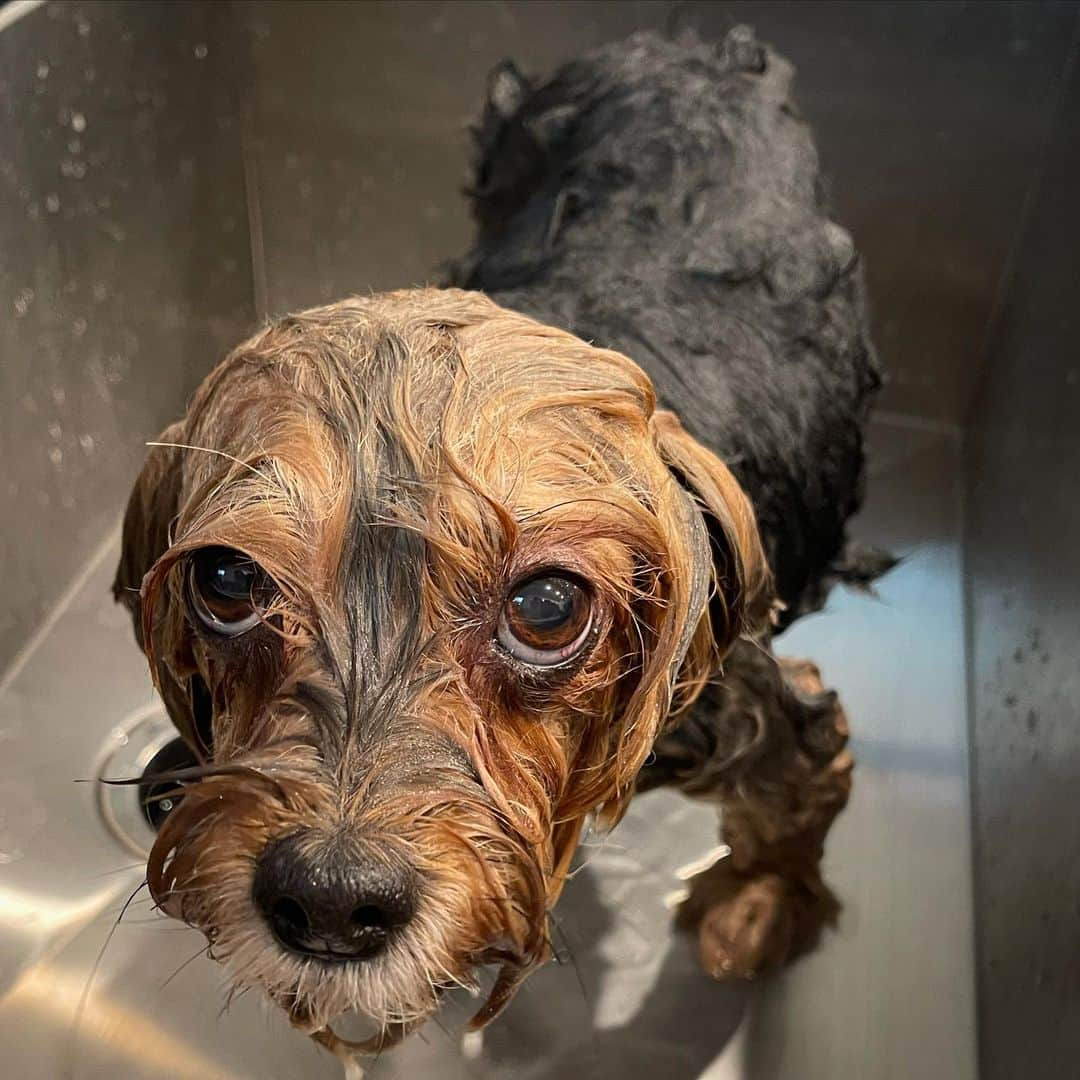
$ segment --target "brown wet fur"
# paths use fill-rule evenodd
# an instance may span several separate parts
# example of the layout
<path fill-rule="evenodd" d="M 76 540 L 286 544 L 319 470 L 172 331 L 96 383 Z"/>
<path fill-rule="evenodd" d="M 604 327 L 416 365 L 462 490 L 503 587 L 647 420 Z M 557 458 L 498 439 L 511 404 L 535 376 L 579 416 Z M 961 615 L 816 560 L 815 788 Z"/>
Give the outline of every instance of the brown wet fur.
<path fill-rule="evenodd" d="M 820 865 L 827 831 L 850 797 L 853 760 L 846 747 L 849 726 L 835 693 L 825 690 L 818 669 L 810 661 L 776 658 L 754 645 L 739 644 L 729 658 L 722 684 L 711 689 L 694 720 L 720 733 L 708 753 L 688 754 L 686 732 L 678 729 L 661 739 L 656 750 L 661 764 L 671 770 L 669 778 L 689 794 L 720 804 L 723 838 L 731 853 L 689 880 L 689 894 L 678 911 L 679 927 L 696 933 L 701 966 L 715 978 L 749 978 L 777 968 L 815 947 L 823 929 L 834 924 L 841 906 L 822 877 Z"/>
<path fill-rule="evenodd" d="M 477 964 L 498 964 L 501 974 L 476 1023 L 490 1020 L 549 951 L 547 912 L 557 899 L 586 818 L 617 822 L 659 734 L 695 703 L 729 651 L 765 634 L 773 597 L 750 504 L 724 464 L 688 436 L 672 414 L 656 411 L 652 385 L 635 363 L 462 290 L 414 290 L 353 299 L 279 320 L 235 350 L 201 385 L 187 414 L 153 446 L 129 506 L 115 594 L 127 604 L 169 712 L 204 764 L 161 830 L 148 862 L 148 884 L 162 910 L 201 929 L 238 987 L 258 986 L 325 1045 L 343 1047 L 328 1025 L 344 1011 L 372 1016 L 383 1032 L 367 1048 L 386 1046 L 434 1012 L 444 988 L 473 984 Z M 322 841 L 341 837 L 410 864 L 422 884 L 413 921 L 382 955 L 334 966 L 286 953 L 274 941 L 251 899 L 254 863 L 269 841 L 303 829 Z M 589 582 L 594 606 L 593 635 L 579 660 L 543 674 L 513 661 L 492 641 L 498 613 L 510 586 L 532 571 L 557 566 Z M 185 578 L 190 553 L 215 544 L 242 550 L 263 567 L 279 590 L 261 625 L 233 640 L 202 631 L 189 606 Z M 788 883 L 795 856 L 774 866 L 781 833 L 808 848 L 799 880 L 809 882 L 825 830 L 810 824 L 796 835 L 786 821 L 813 779 L 791 760 L 780 770 L 789 794 L 732 801 L 727 824 L 744 836 L 731 867 L 740 873 L 776 872 Z"/>

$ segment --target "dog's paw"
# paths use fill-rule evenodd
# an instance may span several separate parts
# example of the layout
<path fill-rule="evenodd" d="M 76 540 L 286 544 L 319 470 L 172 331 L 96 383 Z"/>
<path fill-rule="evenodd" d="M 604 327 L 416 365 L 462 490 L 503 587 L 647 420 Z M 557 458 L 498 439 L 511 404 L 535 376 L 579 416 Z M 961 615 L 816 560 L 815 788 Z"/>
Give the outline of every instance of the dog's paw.
<path fill-rule="evenodd" d="M 744 881 L 727 896 L 704 909 L 697 927 L 699 959 L 704 970 L 714 978 L 749 978 L 784 965 L 791 951 L 795 923 L 790 908 L 791 897 L 785 881 L 776 874 L 764 874 Z"/>
<path fill-rule="evenodd" d="M 680 908 L 676 923 L 683 929 L 697 931 L 699 959 L 705 972 L 716 979 L 737 978 L 750 979 L 783 966 L 815 945 L 824 926 L 834 922 L 839 905 L 824 884 L 814 890 L 775 873 L 742 874 L 730 869 L 724 860 L 690 881 L 690 893 Z"/>

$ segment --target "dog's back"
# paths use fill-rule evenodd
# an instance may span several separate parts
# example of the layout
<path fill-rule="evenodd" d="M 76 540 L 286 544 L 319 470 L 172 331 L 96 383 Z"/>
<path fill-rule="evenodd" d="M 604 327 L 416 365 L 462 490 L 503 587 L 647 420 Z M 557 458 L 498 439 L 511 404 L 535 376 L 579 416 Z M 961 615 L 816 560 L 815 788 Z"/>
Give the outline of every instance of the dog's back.
<path fill-rule="evenodd" d="M 845 521 L 860 505 L 863 467 L 862 426 L 880 377 L 868 335 L 857 255 L 849 234 L 827 217 L 813 138 L 790 97 L 792 67 L 738 27 L 718 47 L 690 37 L 674 41 L 649 33 L 597 49 L 534 87 L 509 63 L 493 71 L 483 119 L 476 132 L 479 152 L 473 195 L 479 230 L 477 246 L 454 270 L 457 283 L 485 290 L 500 302 L 633 357 L 652 377 L 663 405 L 677 412 L 690 432 L 726 460 L 752 498 L 787 619 L 820 605 L 831 580 L 870 577 L 880 566 L 875 555 L 845 548 Z"/>

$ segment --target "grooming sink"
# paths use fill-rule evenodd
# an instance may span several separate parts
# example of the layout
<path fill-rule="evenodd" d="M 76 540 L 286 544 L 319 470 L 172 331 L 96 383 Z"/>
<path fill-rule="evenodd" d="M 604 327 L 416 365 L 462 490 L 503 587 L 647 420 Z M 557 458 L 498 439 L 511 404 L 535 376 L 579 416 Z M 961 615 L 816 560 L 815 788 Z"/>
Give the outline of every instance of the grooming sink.
<path fill-rule="evenodd" d="M 369 1078 L 583 1078 L 587 1080 L 878 1080 L 905 1075 L 940 1080 L 1067 1074 L 1054 1064 L 1080 1056 L 1061 957 L 1077 955 L 1076 878 L 1054 846 L 1078 842 L 1060 762 L 1076 758 L 1075 584 L 1045 571 L 1078 537 L 1077 377 L 1064 358 L 1080 305 L 1061 238 L 1080 227 L 1059 217 L 1080 170 L 1068 131 L 1080 129 L 1080 87 L 1065 64 L 1078 13 L 1073 5 L 429 3 L 389 4 L 53 3 L 0 6 L 0 538 L 0 1051 L 4 1075 L 24 1079 L 341 1077 L 342 1067 L 253 992 L 232 996 L 201 935 L 156 912 L 145 886 L 145 856 L 169 794 L 137 783 L 148 769 L 183 763 L 123 610 L 111 601 L 122 509 L 149 440 L 180 412 L 204 373 L 266 316 L 353 293 L 423 282 L 468 247 L 472 229 L 460 191 L 469 151 L 465 127 L 484 91 L 484 72 L 508 54 L 534 72 L 637 28 L 685 24 L 714 39 L 734 20 L 748 22 L 798 65 L 801 101 L 818 134 L 838 213 L 863 252 L 887 385 L 869 431 L 867 501 L 850 534 L 903 556 L 872 594 L 835 589 L 824 611 L 799 621 L 776 642 L 778 654 L 814 658 L 848 711 L 855 762 L 853 799 L 829 836 L 824 868 L 845 909 L 820 949 L 779 975 L 737 985 L 709 981 L 670 919 L 683 876 L 718 841 L 715 811 L 664 790 L 641 797 L 610 837 L 588 836 L 552 924 L 556 956 L 482 1035 L 462 1037 L 477 1001 L 451 992 L 436 1021 L 364 1070 Z M 1029 270 L 1002 292 L 1009 264 Z"/>

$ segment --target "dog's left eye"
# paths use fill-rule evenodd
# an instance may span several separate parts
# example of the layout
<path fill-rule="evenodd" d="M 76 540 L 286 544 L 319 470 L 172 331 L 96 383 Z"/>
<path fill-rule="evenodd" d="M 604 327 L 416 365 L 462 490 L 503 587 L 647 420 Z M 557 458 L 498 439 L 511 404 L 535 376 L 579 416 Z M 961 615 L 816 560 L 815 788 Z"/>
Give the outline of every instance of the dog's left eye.
<path fill-rule="evenodd" d="M 515 658 L 532 666 L 547 667 L 567 661 L 580 652 L 588 638 L 592 623 L 592 607 L 589 594 L 584 585 L 570 576 L 546 573 L 519 582 L 510 592 L 501 612 L 497 633 L 498 642 Z"/>
<path fill-rule="evenodd" d="M 232 637 L 245 633 L 261 621 L 263 611 L 273 592 L 271 579 L 256 562 L 240 551 L 223 547 L 209 547 L 197 551 L 191 556 L 189 566 L 189 588 L 192 609 L 203 625 L 216 634 Z"/>

